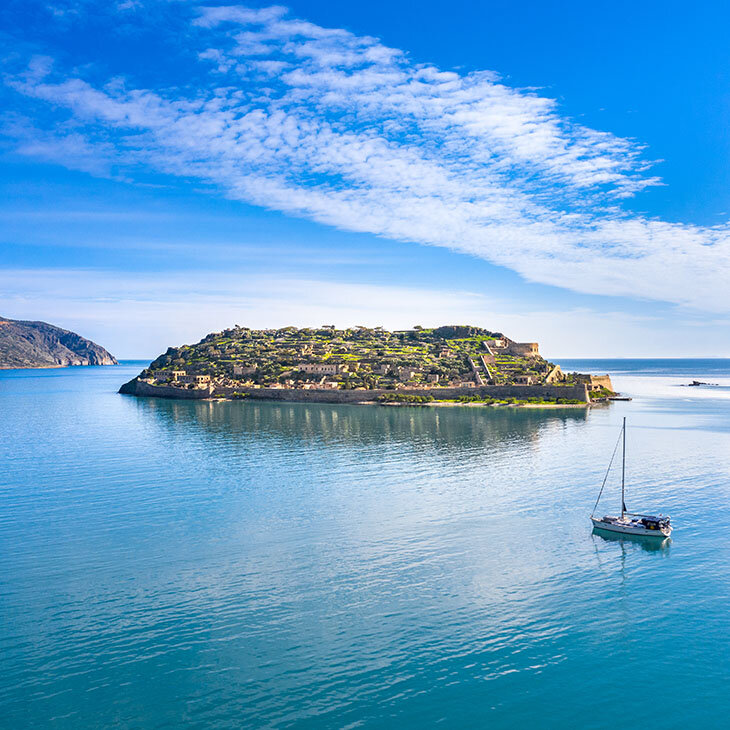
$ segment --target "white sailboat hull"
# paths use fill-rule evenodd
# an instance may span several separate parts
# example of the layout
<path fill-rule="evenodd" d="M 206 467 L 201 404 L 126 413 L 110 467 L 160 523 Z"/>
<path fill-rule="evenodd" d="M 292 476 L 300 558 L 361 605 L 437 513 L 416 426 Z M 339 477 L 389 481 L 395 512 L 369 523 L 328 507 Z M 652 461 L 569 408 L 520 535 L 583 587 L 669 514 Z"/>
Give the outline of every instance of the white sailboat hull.
<path fill-rule="evenodd" d="M 627 512 L 625 504 L 625 474 L 626 452 L 626 418 L 624 417 L 620 437 L 623 443 L 622 456 L 621 487 L 621 509 L 620 516 L 605 516 L 599 519 L 593 517 L 609 475 L 618 446 L 617 442 L 597 499 L 591 517 L 594 529 L 626 535 L 666 538 L 671 534 L 672 530 L 669 517 L 660 514 L 659 516 Z"/>
<path fill-rule="evenodd" d="M 671 525 L 661 529 L 648 529 L 642 525 L 633 522 L 617 519 L 609 521 L 591 517 L 594 528 L 622 534 L 664 538 L 669 536 L 672 530 Z"/>

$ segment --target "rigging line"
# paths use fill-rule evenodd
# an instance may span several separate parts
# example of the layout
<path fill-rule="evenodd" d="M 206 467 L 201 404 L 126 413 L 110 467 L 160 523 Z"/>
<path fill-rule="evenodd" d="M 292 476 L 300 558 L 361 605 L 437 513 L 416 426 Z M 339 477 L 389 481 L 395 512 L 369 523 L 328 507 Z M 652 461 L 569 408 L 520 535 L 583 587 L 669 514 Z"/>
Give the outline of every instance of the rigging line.
<path fill-rule="evenodd" d="M 623 428 L 622 431 L 619 435 L 607 470 L 597 499 L 594 505 L 594 507 L 591 513 L 591 517 L 592 517 L 599 502 L 603 491 L 612 465 L 623 433 Z"/>

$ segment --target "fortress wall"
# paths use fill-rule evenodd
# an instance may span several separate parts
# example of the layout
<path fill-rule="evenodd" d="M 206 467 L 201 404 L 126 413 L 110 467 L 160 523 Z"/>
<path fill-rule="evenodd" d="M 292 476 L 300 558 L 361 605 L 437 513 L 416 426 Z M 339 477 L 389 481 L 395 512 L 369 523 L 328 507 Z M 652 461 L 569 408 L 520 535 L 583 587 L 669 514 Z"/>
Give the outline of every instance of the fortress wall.
<path fill-rule="evenodd" d="M 121 387 L 120 392 L 139 396 L 184 399 L 203 399 L 215 394 L 230 396 L 235 392 L 246 393 L 248 398 L 258 400 L 298 402 L 345 403 L 371 402 L 376 401 L 379 396 L 388 394 L 431 395 L 438 399 L 456 399 L 463 396 L 493 397 L 501 399 L 512 398 L 574 399 L 589 402 L 586 384 L 564 386 L 546 385 L 521 386 L 515 385 L 483 386 L 468 388 L 401 389 L 397 390 L 376 389 L 372 390 L 319 390 L 252 388 L 199 388 L 191 389 L 162 385 L 151 385 L 142 381 L 133 381 Z"/>
<path fill-rule="evenodd" d="M 613 392 L 613 388 L 610 377 L 609 375 L 601 375 L 599 376 L 595 375 L 591 377 L 591 383 L 589 384 L 596 386 L 596 385 L 604 387 Z"/>
<path fill-rule="evenodd" d="M 613 388 L 609 374 L 603 375 L 592 375 L 576 374 L 576 378 L 578 382 L 587 384 L 591 388 L 603 387 L 613 391 Z"/>
<path fill-rule="evenodd" d="M 202 399 L 209 398 L 214 391 L 214 388 L 210 387 L 189 389 L 165 385 L 154 385 L 138 380 L 132 380 L 122 386 L 119 391 L 121 393 L 139 396 L 182 399 Z"/>
<path fill-rule="evenodd" d="M 467 388 L 400 389 L 396 390 L 375 389 L 371 390 L 325 390 L 249 389 L 241 388 L 219 389 L 215 392 L 230 395 L 234 392 L 246 392 L 249 399 L 300 402 L 352 403 L 376 401 L 382 395 L 401 394 L 423 396 L 431 395 L 437 399 L 456 399 L 463 396 L 470 396 L 525 399 L 530 398 L 557 399 L 557 398 L 574 399 L 588 402 L 587 388 L 584 384 L 568 386 L 541 385 L 525 386 L 516 385 L 482 386 Z"/>
<path fill-rule="evenodd" d="M 546 375 L 545 382 L 548 383 L 559 382 L 565 378 L 559 365 L 557 365 Z"/>
<path fill-rule="evenodd" d="M 539 348 L 538 343 L 524 343 L 510 342 L 506 349 L 506 353 L 512 355 L 520 357 L 539 357 Z"/>

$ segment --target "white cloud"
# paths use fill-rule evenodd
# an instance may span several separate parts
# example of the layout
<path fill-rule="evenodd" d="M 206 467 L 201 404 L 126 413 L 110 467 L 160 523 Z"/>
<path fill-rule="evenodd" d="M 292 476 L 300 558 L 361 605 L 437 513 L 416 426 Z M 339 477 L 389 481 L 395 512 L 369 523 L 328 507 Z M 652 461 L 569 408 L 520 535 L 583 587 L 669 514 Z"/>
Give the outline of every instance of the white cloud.
<path fill-rule="evenodd" d="M 198 341 L 206 334 L 237 323 L 255 328 L 333 324 L 343 327 L 361 324 L 400 330 L 418 324 L 426 326 L 468 322 L 499 330 L 518 340 L 534 340 L 538 332 L 545 357 L 605 357 L 606 341 L 611 341 L 612 357 L 674 355 L 678 339 L 685 341 L 688 354 L 730 351 L 730 329 L 727 322 L 715 321 L 707 328 L 698 320 L 664 322 L 646 315 L 586 309 L 549 310 L 515 313 L 511 303 L 465 289 L 426 289 L 402 286 L 350 284 L 310 278 L 293 278 L 207 271 L 166 273 L 164 278 L 155 273 L 124 273 L 82 269 L 31 269 L 0 272 L 1 316 L 24 319 L 31 310 L 34 318 L 52 322 L 95 340 L 120 357 L 153 358 L 169 346 Z"/>
<path fill-rule="evenodd" d="M 0 271 L 0 289 L 3 301 L 2 316 L 24 318 L 28 311 L 34 311 L 34 318 L 45 319 L 82 333 L 124 356 L 153 357 L 170 345 L 196 341 L 209 332 L 236 323 L 254 327 L 305 326 L 326 323 L 341 326 L 368 323 L 397 327 L 413 326 L 429 315 L 441 322 L 483 318 L 485 300 L 481 295 L 463 291 L 434 291 L 415 288 L 344 284 L 336 282 L 202 271 L 194 273 L 124 274 L 85 270 L 41 270 Z M 129 321 L 135 322 L 134 332 L 130 332 Z"/>
<path fill-rule="evenodd" d="M 649 175 L 640 144 L 579 125 L 562 116 L 556 102 L 529 91 L 509 88 L 490 72 L 462 74 L 413 63 L 403 51 L 384 46 L 377 39 L 290 18 L 283 8 L 201 7 L 192 20 L 201 66 L 210 73 L 205 88 L 142 89 L 114 78 L 103 86 L 53 70 L 43 58 L 6 82 L 20 93 L 67 112 L 62 125 L 22 141 L 20 151 L 104 175 L 105 165 L 129 177 L 142 167 L 211 183 L 230 197 L 341 228 L 454 249 L 511 268 L 530 280 L 590 293 L 652 298 L 720 312 L 730 309 L 725 290 L 730 261 L 730 226 L 704 227 L 670 223 L 621 212 L 618 201 L 660 181 Z M 97 149 L 98 167 L 92 164 Z"/>
<path fill-rule="evenodd" d="M 225 22 L 240 23 L 265 23 L 274 21 L 286 14 L 288 9 L 280 6 L 272 6 L 261 9 L 254 9 L 241 6 L 215 6 L 200 8 L 199 16 L 193 21 L 195 25 L 206 27 L 213 27 Z"/>

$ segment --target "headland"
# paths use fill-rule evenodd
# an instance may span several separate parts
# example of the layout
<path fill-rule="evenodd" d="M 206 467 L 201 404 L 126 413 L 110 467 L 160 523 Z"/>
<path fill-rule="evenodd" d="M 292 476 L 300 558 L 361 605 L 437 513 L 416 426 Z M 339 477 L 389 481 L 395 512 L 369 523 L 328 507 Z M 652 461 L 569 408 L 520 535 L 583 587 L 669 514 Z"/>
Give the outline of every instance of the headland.
<path fill-rule="evenodd" d="M 41 321 L 31 321 L 13 320 L 0 317 L 0 369 L 31 368 L 48 368 L 74 366 L 107 365 L 119 364 L 109 352 L 99 345 L 75 333 Z"/>

